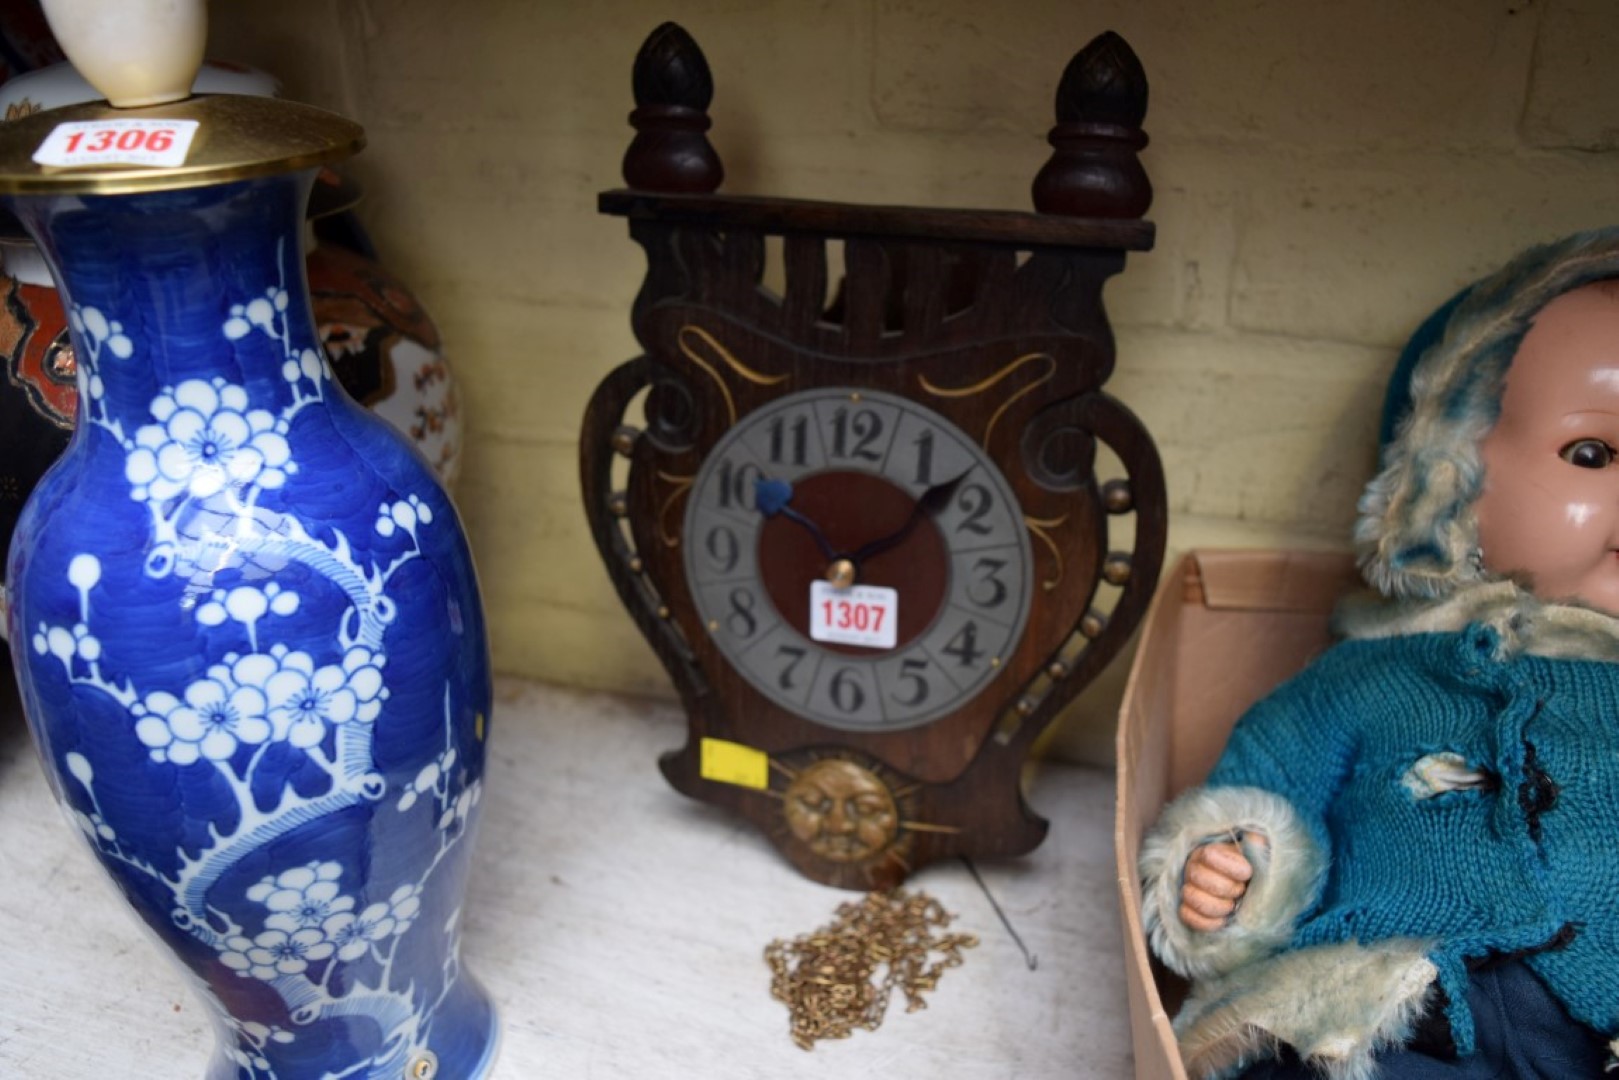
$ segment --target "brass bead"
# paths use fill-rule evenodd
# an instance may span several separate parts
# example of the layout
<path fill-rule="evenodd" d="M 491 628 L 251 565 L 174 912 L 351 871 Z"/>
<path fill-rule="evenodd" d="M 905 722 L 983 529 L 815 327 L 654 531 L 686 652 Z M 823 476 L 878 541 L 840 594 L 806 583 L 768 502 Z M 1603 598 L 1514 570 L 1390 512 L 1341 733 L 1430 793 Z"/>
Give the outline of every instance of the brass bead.
<path fill-rule="evenodd" d="M 1087 638 L 1094 639 L 1100 636 L 1107 626 L 1107 617 L 1099 612 L 1093 610 L 1087 612 L 1080 622 L 1080 632 Z"/>
<path fill-rule="evenodd" d="M 644 568 L 644 561 L 638 556 L 634 556 L 629 559 L 628 566 L 633 573 L 639 574 L 643 572 Z"/>
<path fill-rule="evenodd" d="M 851 587 L 855 582 L 857 574 L 855 563 L 848 559 L 837 559 L 828 568 L 825 575 L 826 580 L 836 589 L 841 590 Z"/>
<path fill-rule="evenodd" d="M 1032 698 L 1024 697 L 1019 699 L 1016 705 L 1016 711 L 1022 716 L 1026 717 L 1031 715 L 1037 709 L 1037 704 Z"/>
<path fill-rule="evenodd" d="M 620 425 L 613 433 L 610 440 L 613 450 L 621 456 L 628 457 L 632 454 L 636 442 L 640 435 L 640 429 L 627 425 Z"/>
<path fill-rule="evenodd" d="M 657 614 L 660 619 L 668 619 L 670 616 L 670 609 L 666 606 L 660 606 L 657 610 Z"/>
<path fill-rule="evenodd" d="M 610 513 L 615 517 L 622 518 L 627 516 L 628 510 L 627 497 L 624 492 L 615 492 L 609 496 L 607 505 Z"/>
<path fill-rule="evenodd" d="M 1121 514 L 1130 512 L 1133 508 L 1133 493 L 1129 480 L 1115 479 L 1104 483 L 1102 490 L 1102 496 L 1105 509 L 1112 514 Z"/>
<path fill-rule="evenodd" d="M 1107 557 L 1103 567 L 1103 577 L 1110 584 L 1117 586 L 1122 586 L 1130 580 L 1132 569 L 1132 562 L 1128 555 L 1114 554 Z"/>
<path fill-rule="evenodd" d="M 1049 677 L 1055 680 L 1060 680 L 1066 677 L 1069 673 L 1069 667 L 1065 662 L 1058 660 L 1049 664 L 1046 670 Z"/>

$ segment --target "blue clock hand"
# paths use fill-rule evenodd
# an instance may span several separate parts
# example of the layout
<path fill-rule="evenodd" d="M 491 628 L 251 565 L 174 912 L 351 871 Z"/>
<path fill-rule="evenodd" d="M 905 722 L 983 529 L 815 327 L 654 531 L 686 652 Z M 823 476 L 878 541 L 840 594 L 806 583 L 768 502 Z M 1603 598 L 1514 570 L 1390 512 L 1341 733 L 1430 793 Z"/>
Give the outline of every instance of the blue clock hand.
<path fill-rule="evenodd" d="M 760 477 L 755 482 L 756 508 L 768 518 L 779 514 L 795 522 L 808 531 L 825 558 L 831 561 L 838 559 L 838 553 L 815 522 L 789 505 L 793 492 L 792 485 L 785 481 Z"/>

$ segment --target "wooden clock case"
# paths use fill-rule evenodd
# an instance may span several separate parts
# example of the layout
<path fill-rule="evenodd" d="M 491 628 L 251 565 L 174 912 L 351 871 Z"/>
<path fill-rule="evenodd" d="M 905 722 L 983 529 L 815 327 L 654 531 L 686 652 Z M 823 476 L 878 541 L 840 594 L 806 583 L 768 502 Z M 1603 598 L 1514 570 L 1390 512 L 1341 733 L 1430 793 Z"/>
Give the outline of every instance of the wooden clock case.
<path fill-rule="evenodd" d="M 689 742 L 660 761 L 665 777 L 679 791 L 739 813 L 763 829 L 801 872 L 818 881 L 858 889 L 890 887 L 927 862 L 947 857 L 1012 855 L 1034 848 L 1048 829 L 1021 797 L 1021 771 L 1036 738 L 1127 641 L 1153 592 L 1164 551 L 1165 499 L 1161 466 L 1147 430 L 1103 388 L 1114 366 L 1114 342 L 1101 302 L 1104 281 L 1123 268 L 1126 252 L 1151 248 L 1150 186 L 1139 161 L 1147 80 L 1124 39 L 1104 33 L 1074 57 L 1060 81 L 1051 156 L 1032 185 L 1037 212 L 928 209 L 717 195 L 723 168 L 705 135 L 713 86 L 705 59 L 690 35 L 671 22 L 653 31 L 634 62 L 635 136 L 623 163 L 628 188 L 600 195 L 600 212 L 625 217 L 649 264 L 631 319 L 643 352 L 603 380 L 588 406 L 581 437 L 581 478 L 592 533 L 621 599 L 671 675 L 690 720 Z M 983 689 L 955 711 L 917 727 L 866 731 L 825 726 L 769 700 L 725 661 L 695 605 L 682 560 L 684 502 L 708 451 L 741 417 L 789 393 L 828 386 L 886 393 L 919 401 L 980 443 L 1015 491 L 1032 552 L 1033 600 L 1025 629 Z M 795 832 L 783 808 L 800 777 L 817 770 L 885 790 L 890 801 L 882 842 L 833 852 Z M 703 740 L 740 744 L 769 756 L 764 787 L 704 778 Z"/>

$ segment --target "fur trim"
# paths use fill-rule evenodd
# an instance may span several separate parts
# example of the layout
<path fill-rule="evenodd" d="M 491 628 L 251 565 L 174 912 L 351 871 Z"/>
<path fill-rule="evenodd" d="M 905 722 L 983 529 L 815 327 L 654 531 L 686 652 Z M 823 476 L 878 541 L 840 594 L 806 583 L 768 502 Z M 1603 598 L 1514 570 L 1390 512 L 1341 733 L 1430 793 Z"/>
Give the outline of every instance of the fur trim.
<path fill-rule="evenodd" d="M 1577 604 L 1544 602 L 1510 580 L 1463 586 L 1449 596 L 1431 601 L 1388 602 L 1369 597 L 1356 597 L 1341 603 L 1334 615 L 1334 631 L 1350 639 L 1373 639 L 1414 634 L 1456 632 L 1474 624 L 1491 628 L 1496 634 L 1495 653 L 1497 660 L 1523 654 L 1555 658 L 1619 662 L 1619 618 Z"/>
<path fill-rule="evenodd" d="M 1377 1074 L 1373 1054 L 1406 1041 L 1423 1012 L 1439 971 L 1428 957 L 1432 942 L 1397 939 L 1366 946 L 1351 942 L 1292 951 L 1236 971 L 1227 977 L 1199 983 L 1174 1022 L 1188 1076 L 1204 1080 L 1235 1075 L 1251 1064 L 1276 1056 L 1285 1042 L 1329 1080 L 1369 1080 Z"/>
<path fill-rule="evenodd" d="M 1318 897 L 1327 869 L 1326 857 L 1288 801 L 1270 792 L 1250 787 L 1211 788 L 1192 789 L 1169 805 L 1144 841 L 1138 866 L 1143 884 L 1143 918 L 1154 952 L 1175 972 L 1196 979 L 1218 975 L 1278 951 L 1290 942 L 1296 918 Z M 1186 927 L 1179 916 L 1182 875 L 1188 856 L 1202 844 L 1235 839 L 1239 842 L 1252 833 L 1268 838 L 1269 847 L 1243 842 L 1243 850 L 1255 870 L 1249 886 L 1226 926 L 1211 933 Z"/>
<path fill-rule="evenodd" d="M 1483 485 L 1483 469 L 1479 445 L 1496 420 L 1506 372 L 1535 314 L 1558 295 L 1595 281 L 1619 276 L 1619 228 L 1580 234 L 1560 242 L 1531 249 L 1469 291 L 1447 323 L 1443 337 L 1418 361 L 1411 379 L 1411 407 L 1384 455 L 1384 467 L 1361 498 L 1356 535 L 1362 571 L 1374 588 L 1392 597 L 1436 597 L 1483 576 L 1476 562 L 1477 524 L 1471 508 Z"/>

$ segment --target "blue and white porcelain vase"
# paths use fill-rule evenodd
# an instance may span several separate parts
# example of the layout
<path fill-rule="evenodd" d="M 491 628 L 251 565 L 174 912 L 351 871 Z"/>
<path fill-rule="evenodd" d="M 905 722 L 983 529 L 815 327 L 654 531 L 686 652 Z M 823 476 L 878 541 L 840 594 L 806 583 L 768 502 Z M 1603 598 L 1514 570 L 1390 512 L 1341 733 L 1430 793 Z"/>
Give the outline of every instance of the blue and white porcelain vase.
<path fill-rule="evenodd" d="M 131 905 L 187 970 L 216 1017 L 219 1039 L 210 1078 L 472 1078 L 486 1074 L 497 1034 L 492 1005 L 458 960 L 463 895 L 483 784 L 491 690 L 485 628 L 473 567 L 455 512 L 429 467 L 390 427 L 352 402 L 333 379 L 312 321 L 299 238 L 313 168 L 228 182 L 127 194 L 20 194 L 7 199 L 49 259 L 70 319 L 80 392 L 76 436 L 22 511 L 8 566 L 11 646 L 27 717 L 58 795 Z"/>

